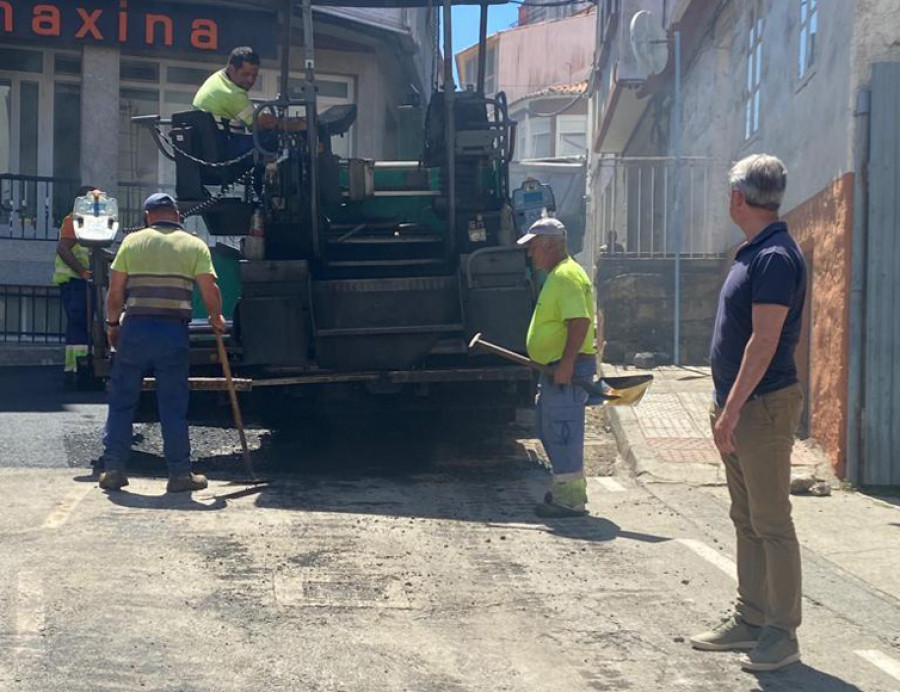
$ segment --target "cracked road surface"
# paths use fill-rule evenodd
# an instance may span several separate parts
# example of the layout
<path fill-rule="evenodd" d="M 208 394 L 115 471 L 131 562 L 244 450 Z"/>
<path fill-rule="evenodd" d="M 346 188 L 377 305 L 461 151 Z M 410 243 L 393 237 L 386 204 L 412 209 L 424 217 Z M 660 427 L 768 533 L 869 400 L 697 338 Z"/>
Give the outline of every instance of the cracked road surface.
<path fill-rule="evenodd" d="M 210 489 L 190 496 L 165 494 L 157 425 L 138 425 L 134 471 L 126 492 L 105 494 L 91 480 L 89 467 L 105 412 L 101 397 L 58 395 L 44 370 L 26 373 L 33 394 L 22 395 L 20 374 L 0 372 L 0 475 L 4 496 L 0 526 L 0 690 L 551 690 L 807 690 L 811 692 L 900 689 L 900 679 L 889 672 L 898 655 L 898 606 L 891 596 L 843 580 L 824 562 L 811 556 L 804 625 L 800 633 L 805 662 L 778 673 L 755 676 L 739 671 L 736 655 L 692 652 L 685 638 L 722 618 L 733 595 L 732 536 L 721 497 L 702 488 L 639 485 L 615 464 L 615 446 L 596 411 L 589 440 L 591 517 L 542 523 L 531 512 L 548 479 L 537 445 L 522 428 L 440 424 L 422 419 L 358 421 L 328 430 L 305 429 L 275 434 L 256 429 L 251 437 L 260 469 L 273 482 L 260 488 L 228 484 L 240 468 L 236 433 L 225 429 L 193 428 L 197 466 L 211 475 Z"/>

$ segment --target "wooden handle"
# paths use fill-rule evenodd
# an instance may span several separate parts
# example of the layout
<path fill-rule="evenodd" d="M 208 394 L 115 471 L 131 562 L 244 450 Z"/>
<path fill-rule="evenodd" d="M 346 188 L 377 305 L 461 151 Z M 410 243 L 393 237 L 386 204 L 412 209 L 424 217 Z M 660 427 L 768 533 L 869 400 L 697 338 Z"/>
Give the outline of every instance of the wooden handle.
<path fill-rule="evenodd" d="M 537 371 L 549 374 L 552 373 L 552 369 L 535 362 L 527 357 L 492 343 L 483 340 L 480 332 L 473 337 L 469 344 L 469 349 L 480 348 L 490 352 L 509 360 Z"/>
<path fill-rule="evenodd" d="M 242 456 L 245 470 L 250 479 L 255 478 L 255 473 L 246 438 L 242 416 L 239 405 L 236 391 L 222 335 L 215 332 L 218 354 L 226 382 L 226 387 L 228 392 L 235 424 L 238 430 L 242 449 Z"/>

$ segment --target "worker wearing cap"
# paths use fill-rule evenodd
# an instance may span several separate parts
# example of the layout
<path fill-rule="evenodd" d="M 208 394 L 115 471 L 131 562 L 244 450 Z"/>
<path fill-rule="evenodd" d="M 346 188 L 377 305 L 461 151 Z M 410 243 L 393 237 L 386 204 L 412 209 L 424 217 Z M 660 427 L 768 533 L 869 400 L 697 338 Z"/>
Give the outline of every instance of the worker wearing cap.
<path fill-rule="evenodd" d="M 164 453 L 169 470 L 168 493 L 198 490 L 207 487 L 206 477 L 191 473 L 187 412 L 189 393 L 189 348 L 188 325 L 191 318 L 193 285 L 198 284 L 214 332 L 224 333 L 225 327 L 219 291 L 209 249 L 203 241 L 183 229 L 175 200 L 169 195 L 158 193 L 149 196 L 143 205 L 147 228 L 127 235 L 113 262 L 107 302 L 107 333 L 110 344 L 116 351 L 109 391 L 109 409 L 104 438 L 104 472 L 100 477 L 100 488 L 117 491 L 127 484 L 126 465 L 131 446 L 133 415 L 139 399 L 144 374 L 150 370 L 155 374 L 158 411 L 164 440 Z"/>
<path fill-rule="evenodd" d="M 89 333 L 89 305 L 88 294 L 90 287 L 91 272 L 90 254 L 87 248 L 78 243 L 75 232 L 73 214 L 69 213 L 62 221 L 57 247 L 52 282 L 59 286 L 62 303 L 66 314 L 65 355 L 64 372 L 66 389 L 75 389 L 77 374 L 77 359 L 88 355 Z M 92 185 L 80 187 L 76 194 L 76 198 L 86 195 L 95 189 Z"/>
<path fill-rule="evenodd" d="M 534 269 L 547 272 L 527 333 L 527 353 L 534 362 L 552 367 L 552 375 L 541 373 L 537 401 L 538 433 L 552 466 L 553 486 L 535 512 L 541 517 L 565 517 L 586 515 L 586 481 L 583 473 L 586 391 L 572 383 L 575 377 L 590 381 L 596 372 L 596 320 L 592 285 L 583 268 L 567 254 L 566 227 L 556 218 L 542 218 L 535 222 L 517 243 L 526 247 Z"/>

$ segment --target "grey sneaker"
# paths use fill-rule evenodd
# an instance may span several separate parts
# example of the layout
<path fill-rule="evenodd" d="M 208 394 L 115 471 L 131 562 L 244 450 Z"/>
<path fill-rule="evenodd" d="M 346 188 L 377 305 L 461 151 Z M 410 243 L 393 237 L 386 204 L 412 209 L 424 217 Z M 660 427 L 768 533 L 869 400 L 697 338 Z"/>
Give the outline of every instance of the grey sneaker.
<path fill-rule="evenodd" d="M 99 487 L 105 490 L 119 490 L 123 487 L 129 485 L 129 481 L 123 470 L 111 469 L 100 474 L 99 479 Z"/>
<path fill-rule="evenodd" d="M 741 666 L 744 670 L 754 672 L 765 672 L 774 671 L 800 660 L 798 640 L 785 631 L 768 625 L 763 631 L 755 647 L 746 655 L 741 657 Z"/>
<path fill-rule="evenodd" d="M 764 628 L 748 624 L 737 615 L 732 615 L 725 620 L 717 627 L 712 630 L 693 636 L 689 640 L 693 648 L 700 650 L 713 651 L 753 650 L 761 636 Z"/>
<path fill-rule="evenodd" d="M 199 474 L 189 473 L 189 474 L 174 476 L 169 479 L 166 490 L 170 493 L 185 492 L 190 492 L 200 490 L 207 488 L 208 484 L 207 478 L 203 475 Z"/>

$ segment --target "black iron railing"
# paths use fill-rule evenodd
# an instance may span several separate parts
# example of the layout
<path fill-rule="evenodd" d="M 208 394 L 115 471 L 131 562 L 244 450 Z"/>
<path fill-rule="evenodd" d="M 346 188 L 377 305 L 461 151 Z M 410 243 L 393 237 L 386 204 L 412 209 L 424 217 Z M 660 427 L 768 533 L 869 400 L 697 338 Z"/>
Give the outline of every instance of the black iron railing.
<path fill-rule="evenodd" d="M 23 240 L 56 241 L 63 218 L 71 212 L 75 196 L 80 185 L 77 181 L 70 179 L 12 174 L 0 174 L 0 240 Z M 120 227 L 124 230 L 139 227 L 143 224 L 143 203 L 147 196 L 156 192 L 175 194 L 175 186 L 139 181 L 120 181 L 112 193 L 118 200 Z M 195 233 L 212 245 L 222 243 L 237 247 L 241 238 L 235 237 L 210 238 L 199 215 L 185 220 L 186 228 Z"/>
<path fill-rule="evenodd" d="M 77 180 L 40 176 L 0 174 L 0 239 L 35 240 L 57 240 L 60 222 L 71 211 L 73 200 L 79 184 Z"/>
<path fill-rule="evenodd" d="M 66 321 L 59 290 L 56 286 L 44 287 L 0 285 L 0 342 L 17 343 L 55 344 L 64 342 Z"/>

